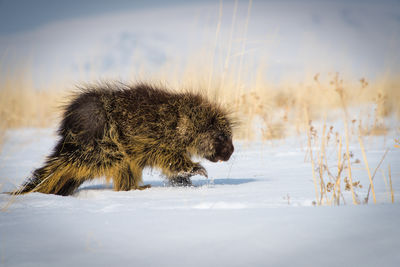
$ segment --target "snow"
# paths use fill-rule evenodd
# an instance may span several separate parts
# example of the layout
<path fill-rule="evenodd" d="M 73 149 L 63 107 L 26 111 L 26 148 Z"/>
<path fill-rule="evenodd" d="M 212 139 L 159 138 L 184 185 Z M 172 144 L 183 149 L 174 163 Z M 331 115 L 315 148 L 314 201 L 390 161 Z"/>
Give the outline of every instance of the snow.
<path fill-rule="evenodd" d="M 18 197 L 0 194 L 0 207 L 4 209 L 0 214 L 0 266 L 241 266 L 396 266 L 400 260 L 398 252 L 400 232 L 400 201 L 399 163 L 400 149 L 395 149 L 390 137 L 371 137 L 365 141 L 370 168 L 375 168 L 385 152 L 386 148 L 390 149 L 380 169 L 386 172 L 390 163 L 396 202 L 391 205 L 387 187 L 379 170 L 374 180 L 378 204 L 353 205 L 348 191 L 343 194 L 347 204 L 336 207 L 314 206 L 315 196 L 310 163 L 306 157 L 306 140 L 301 135 L 285 139 L 267 142 L 255 141 L 251 142 L 235 141 L 235 151 L 230 161 L 225 163 L 213 163 L 202 161 L 209 174 L 209 180 L 199 176 L 194 177 L 194 187 L 185 188 L 168 186 L 156 170 L 145 169 L 144 182 L 151 184 L 152 188 L 141 191 L 116 192 L 102 178 L 82 185 L 76 194 L 66 197 L 33 193 Z M 12 190 L 26 179 L 35 167 L 39 167 L 57 140 L 53 129 L 22 129 L 7 132 L 6 141 L 0 156 L 0 176 L 1 192 Z M 353 175 L 365 186 L 356 192 L 361 200 L 367 193 L 368 177 L 363 164 L 359 147 L 354 141 L 350 149 L 361 162 L 353 167 Z M 330 164 L 334 168 L 334 157 L 330 157 Z"/>

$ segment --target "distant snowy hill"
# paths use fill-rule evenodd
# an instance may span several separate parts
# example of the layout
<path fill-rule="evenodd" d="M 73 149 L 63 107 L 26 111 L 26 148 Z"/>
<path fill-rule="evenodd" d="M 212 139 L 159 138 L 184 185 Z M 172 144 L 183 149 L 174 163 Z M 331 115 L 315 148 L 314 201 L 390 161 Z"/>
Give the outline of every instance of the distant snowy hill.
<path fill-rule="evenodd" d="M 219 1 L 203 3 L 199 2 L 159 7 L 151 7 L 61 20 L 44 25 L 29 31 L 0 35 L 0 54 L 2 58 L 2 72 L 24 65 L 30 67 L 36 86 L 45 86 L 61 80 L 77 81 L 107 77 L 115 77 L 123 79 L 132 79 L 141 72 L 152 74 L 170 65 L 180 71 L 186 67 L 188 61 L 199 60 L 196 56 L 207 51 L 211 53 L 215 50 L 214 71 L 222 70 L 229 52 L 231 65 L 237 63 L 243 54 L 243 63 L 250 71 L 261 64 L 265 66 L 265 76 L 272 81 L 287 77 L 303 77 L 305 73 L 337 71 L 352 74 L 358 77 L 365 76 L 373 78 L 388 71 L 395 72 L 399 70 L 400 62 L 397 49 L 400 44 L 400 4 L 394 1 L 254 1 L 250 9 L 247 34 L 245 30 L 248 8 L 248 1 L 239 1 L 234 21 L 235 2 L 222 1 L 222 17 L 219 16 L 220 6 Z M 243 47 L 243 39 L 247 41 Z"/>

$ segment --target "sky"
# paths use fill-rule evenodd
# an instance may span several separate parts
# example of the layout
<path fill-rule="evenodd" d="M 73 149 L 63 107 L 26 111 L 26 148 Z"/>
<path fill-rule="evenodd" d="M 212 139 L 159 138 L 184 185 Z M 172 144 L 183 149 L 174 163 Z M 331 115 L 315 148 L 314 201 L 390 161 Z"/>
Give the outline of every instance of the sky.
<path fill-rule="evenodd" d="M 288 1 L 268 1 L 254 0 L 249 7 L 249 1 L 227 1 L 104 1 L 50 1 L 46 0 L 30 1 L 16 1 L 0 0 L 0 75 L 11 75 L 21 69 L 28 69 L 36 87 L 48 87 L 55 84 L 106 78 L 128 80 L 135 79 L 141 73 L 151 76 L 162 72 L 181 73 L 188 69 L 195 69 L 199 75 L 211 70 L 218 74 L 229 68 L 231 72 L 253 80 L 259 69 L 266 80 L 300 79 L 315 73 L 341 72 L 356 77 L 378 78 L 387 73 L 398 73 L 400 62 L 398 50 L 400 46 L 400 1 L 318 1 L 310 0 Z"/>
<path fill-rule="evenodd" d="M 127 9 L 133 10 L 182 4 L 189 1 L 179 0 L 173 0 L 167 1 L 159 0 L 155 1 L 137 0 L 120 0 L 116 1 L 98 0 L 71 0 L 67 1 L 57 0 L 37 0 L 33 1 L 27 0 L 0 0 L 0 34 L 3 35 L 24 31 L 28 31 L 41 26 L 57 21 L 83 17 L 124 11 Z"/>

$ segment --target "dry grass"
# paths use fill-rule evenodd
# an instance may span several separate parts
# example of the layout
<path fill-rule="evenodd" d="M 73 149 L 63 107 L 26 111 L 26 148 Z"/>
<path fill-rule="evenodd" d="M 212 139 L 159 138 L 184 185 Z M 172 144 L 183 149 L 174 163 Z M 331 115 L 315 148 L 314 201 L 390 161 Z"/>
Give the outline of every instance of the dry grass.
<path fill-rule="evenodd" d="M 391 173 L 390 164 L 388 167 L 388 172 L 389 180 L 390 190 L 391 202 L 394 203 L 394 193 L 392 183 Z"/>
<path fill-rule="evenodd" d="M 283 138 L 295 132 L 300 133 L 307 129 L 309 120 L 321 120 L 324 116 L 328 116 L 328 120 L 335 119 L 335 112 L 342 110 L 344 106 L 352 111 L 346 111 L 345 115 L 348 119 L 357 118 L 363 135 L 386 135 L 391 128 L 385 124 L 385 118 L 393 115 L 400 119 L 400 108 L 396 104 L 400 99 L 400 80 L 388 82 L 377 81 L 372 84 L 367 84 L 364 78 L 359 81 L 346 83 L 335 73 L 324 83 L 316 78 L 306 83 L 287 85 L 272 85 L 267 82 L 250 85 L 235 86 L 225 83 L 225 88 L 214 87 L 215 91 L 211 94 L 237 112 L 238 116 L 244 124 L 237 134 L 238 139 L 253 139 L 256 135 L 252 125 L 254 121 L 261 122 L 261 135 L 264 140 Z M 361 109 L 368 111 L 361 114 L 352 114 L 350 113 Z M 245 90 L 236 91 L 242 87 L 255 89 Z M 304 109 L 308 110 L 306 119 L 304 115 Z M 351 131 L 350 124 L 347 131 Z M 383 102 L 382 95 L 386 96 Z M 352 119 L 353 124 L 357 121 Z"/>
<path fill-rule="evenodd" d="M 363 203 L 368 204 L 370 192 L 373 194 L 374 204 L 376 200 L 373 184 L 373 180 L 389 150 L 386 150 L 374 171 L 373 175 L 371 175 L 362 140 L 360 142 L 361 152 L 366 166 L 365 170 L 368 175 L 369 181 L 369 186 L 365 198 L 361 200 L 359 189 L 364 188 L 359 180 L 354 180 L 351 170 L 356 165 L 361 163 L 348 148 L 343 151 L 342 142 L 343 138 L 340 133 L 332 131 L 332 126 L 329 131 L 323 130 L 327 128 L 324 123 L 320 132 L 311 125 L 308 132 L 308 154 L 310 158 L 316 198 L 315 205 L 334 205 L 347 204 L 342 192 L 349 191 L 351 195 L 353 204 L 357 205 Z M 332 166 L 327 162 L 332 162 L 332 158 L 328 159 L 332 154 L 327 151 L 336 151 L 337 161 L 337 165 Z M 393 203 L 394 195 L 392 185 L 390 189 L 391 200 Z M 391 174 L 389 168 L 389 183 L 391 183 Z"/>
<path fill-rule="evenodd" d="M 237 131 L 236 138 L 251 140 L 259 136 L 264 140 L 279 139 L 294 133 L 300 133 L 307 129 L 309 121 L 320 120 L 326 115 L 328 120 L 332 118 L 333 111 L 341 110 L 343 106 L 356 109 L 368 107 L 368 112 L 361 114 L 346 114 L 347 118 L 357 117 L 360 130 L 362 135 L 385 135 L 390 129 L 389 125 L 385 125 L 384 118 L 393 115 L 400 118 L 400 90 L 400 79 L 396 80 L 377 81 L 367 84 L 364 78 L 355 83 L 346 83 L 336 74 L 326 76 L 331 78 L 324 83 L 320 80 L 320 76 L 316 76 L 307 83 L 275 85 L 258 80 L 253 83 L 236 84 L 233 75 L 225 74 L 223 88 L 220 80 L 215 74 L 210 86 L 208 79 L 201 79 L 201 74 L 195 79 L 190 72 L 172 80 L 168 80 L 169 75 L 158 74 L 152 79 L 143 78 L 143 80 L 163 80 L 167 86 L 184 90 L 191 89 L 200 90 L 211 98 L 220 102 L 232 110 L 242 123 Z M 47 127 L 55 123 L 59 111 L 58 107 L 63 101 L 67 93 L 59 90 L 41 90 L 34 88 L 27 75 L 17 74 L 0 80 L 0 127 L 7 129 L 21 127 Z M 258 133 L 254 126 L 255 121 L 258 125 Z M 303 110 L 307 110 L 307 118 L 306 118 Z"/>
<path fill-rule="evenodd" d="M 389 149 L 386 149 L 386 150 L 377 166 L 375 169 L 373 174 L 371 178 L 371 181 L 373 181 L 376 174 L 384 160 L 386 156 L 389 151 Z M 372 189 L 371 183 L 369 186 L 367 195 L 364 200 L 364 203 L 368 204 L 370 192 L 371 192 L 371 187 Z"/>
<path fill-rule="evenodd" d="M 29 71 L 20 71 L 19 73 L 15 73 L 6 77 L 0 77 L 0 118 L 1 124 L 0 126 L 3 130 L 12 128 L 25 127 L 48 127 L 54 123 L 58 113 L 57 108 L 60 104 L 65 94 L 56 89 L 54 90 L 40 90 L 35 88 L 29 78 Z"/>
<path fill-rule="evenodd" d="M 316 196 L 315 204 L 340 205 L 340 199 L 345 203 L 341 188 L 342 172 L 347 168 L 347 176 L 343 180 L 345 187 L 345 191 L 351 191 L 352 200 L 353 204 L 357 205 L 361 203 L 359 196 L 356 192 L 358 188 L 363 188 L 359 181 L 354 181 L 352 174 L 352 166 L 361 162 L 357 159 L 353 160 L 353 154 L 349 149 L 351 135 L 357 136 L 369 181 L 368 193 L 364 199 L 364 203 L 368 203 L 371 190 L 374 202 L 376 204 L 376 199 L 373 180 L 377 171 L 385 158 L 388 150 L 384 153 L 381 160 L 375 170 L 373 175 L 371 175 L 370 169 L 365 150 L 363 138 L 367 133 L 371 134 L 372 130 L 366 132 L 362 127 L 362 122 L 360 117 L 358 131 L 355 130 L 355 126 L 356 120 L 351 120 L 351 126 L 349 126 L 350 117 L 349 112 L 349 106 L 353 107 L 362 104 L 355 102 L 349 101 L 343 82 L 336 76 L 331 82 L 338 96 L 340 108 L 342 112 L 342 122 L 344 126 L 345 138 L 345 150 L 342 157 L 342 138 L 339 132 L 335 132 L 336 141 L 333 146 L 337 151 L 337 171 L 335 174 L 328 165 L 327 155 L 326 151 L 333 134 L 333 126 L 327 131 L 326 119 L 324 119 L 324 123 L 322 127 L 322 135 L 318 135 L 318 131 L 312 126 L 309 117 L 309 109 L 305 107 L 305 118 L 309 123 L 307 131 L 308 141 L 308 153 L 309 151 Z M 371 129 L 375 129 L 377 124 L 375 122 L 382 119 L 387 116 L 391 115 L 393 112 L 383 114 L 378 112 L 380 103 L 376 102 L 374 124 Z M 392 185 L 390 185 L 391 202 L 394 202 L 394 195 Z M 360 80 L 363 91 L 367 85 L 365 79 Z M 313 147 L 319 147 L 315 156 L 313 152 Z M 316 178 L 316 173 L 319 173 L 319 182 Z M 389 166 L 389 176 L 391 184 L 391 175 Z M 380 133 L 386 134 L 387 130 Z M 372 103 L 366 102 L 367 105 Z"/>
<path fill-rule="evenodd" d="M 363 159 L 365 164 L 369 179 L 372 192 L 374 202 L 376 205 L 376 199 L 374 187 L 372 178 L 368 162 L 367 157 L 365 152 L 364 143 L 363 144 L 361 133 L 360 133 L 358 137 L 359 143 L 361 148 Z"/>
<path fill-rule="evenodd" d="M 353 152 L 349 151 L 347 144 L 344 153 L 342 147 L 342 136 L 339 132 L 334 133 L 332 125 L 328 132 L 325 123 L 320 131 L 310 124 L 308 132 L 308 149 L 307 153 L 310 158 L 316 198 L 314 205 L 334 205 L 347 204 L 343 195 L 343 191 L 350 191 L 353 204 L 357 205 L 362 203 L 368 204 L 371 191 L 375 205 L 377 202 L 375 194 L 373 180 L 380 169 L 388 192 L 390 202 L 394 204 L 394 192 L 392 184 L 392 178 L 390 164 L 388 167 L 388 179 L 381 168 L 389 149 L 384 152 L 372 175 L 365 151 L 364 143 L 360 131 L 358 137 L 361 152 L 365 166 L 365 175 L 368 175 L 369 186 L 365 196 L 362 200 L 358 191 L 363 187 L 359 180 L 353 180 L 351 169 L 356 165 L 362 162 L 354 157 Z M 333 155 L 327 152 L 328 149 L 337 151 L 337 166 L 331 166 L 327 163 L 332 161 L 332 157 L 328 162 L 328 154 Z M 347 176 L 345 176 L 345 170 L 347 170 Z M 344 188 L 342 191 L 342 184 Z"/>

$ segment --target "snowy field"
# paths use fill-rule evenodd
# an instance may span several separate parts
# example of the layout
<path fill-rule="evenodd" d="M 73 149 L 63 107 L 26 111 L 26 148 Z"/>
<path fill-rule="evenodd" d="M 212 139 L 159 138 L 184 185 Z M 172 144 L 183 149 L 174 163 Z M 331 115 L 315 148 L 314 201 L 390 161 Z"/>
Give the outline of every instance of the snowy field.
<path fill-rule="evenodd" d="M 0 266 L 249 266 L 397 266 L 400 261 L 398 250 L 400 246 L 400 211 L 399 207 L 400 189 L 400 149 L 394 148 L 394 140 L 388 137 L 373 137 L 365 139 L 368 160 L 372 170 L 377 166 L 386 149 L 390 149 L 381 166 L 387 175 L 387 165 L 391 166 L 395 204 L 391 204 L 387 186 L 379 170 L 374 181 L 378 204 L 373 204 L 371 196 L 369 205 L 352 205 L 350 192 L 344 192 L 345 205 L 337 207 L 314 207 L 315 195 L 310 161 L 306 158 L 307 143 L 305 138 L 299 136 L 265 143 L 235 141 L 235 151 L 230 161 L 216 164 L 203 161 L 211 179 L 194 176 L 194 187 L 180 188 L 167 186 L 156 170 L 145 170 L 144 182 L 152 185 L 151 189 L 142 191 L 114 192 L 111 186 L 100 179 L 88 184 L 84 184 L 74 196 L 66 197 L 33 193 L 15 198 L 5 194 L 0 194 L 0 206 L 5 209 L 0 214 Z M 0 158 L 0 182 L 2 192 L 13 189 L 25 179 L 35 167 L 39 167 L 56 141 L 54 130 L 25 129 L 7 132 L 6 139 Z M 361 200 L 365 197 L 368 186 L 368 177 L 364 167 L 358 143 L 354 142 L 350 149 L 361 162 L 353 166 L 353 175 L 364 186 L 356 191 Z"/>

